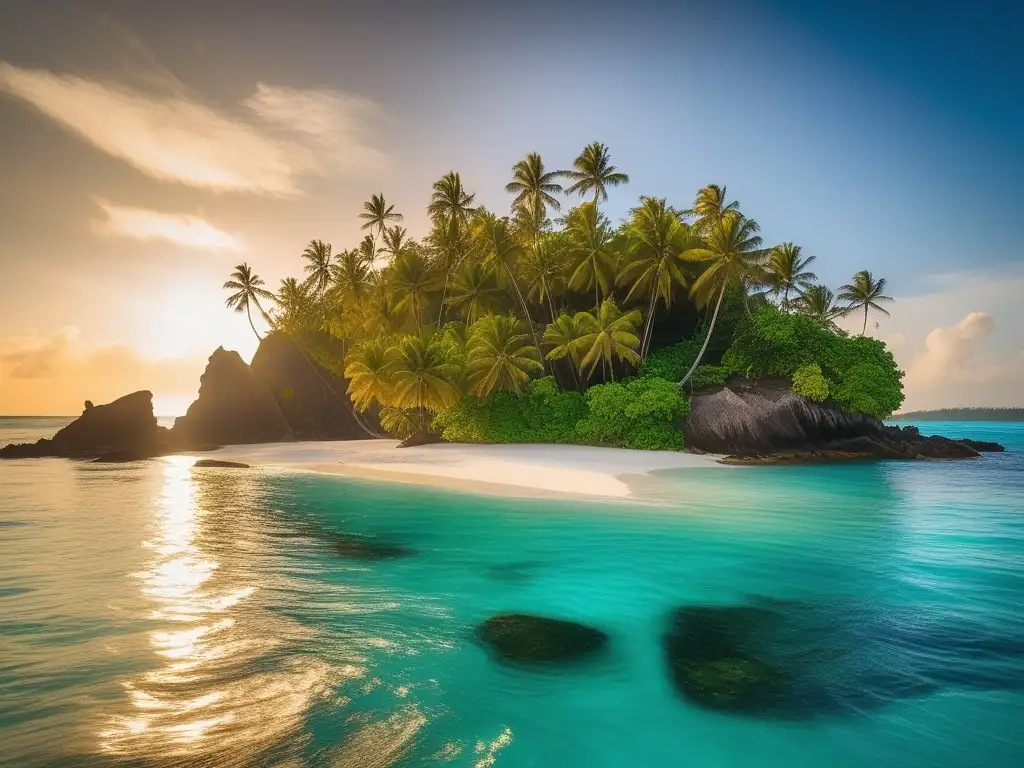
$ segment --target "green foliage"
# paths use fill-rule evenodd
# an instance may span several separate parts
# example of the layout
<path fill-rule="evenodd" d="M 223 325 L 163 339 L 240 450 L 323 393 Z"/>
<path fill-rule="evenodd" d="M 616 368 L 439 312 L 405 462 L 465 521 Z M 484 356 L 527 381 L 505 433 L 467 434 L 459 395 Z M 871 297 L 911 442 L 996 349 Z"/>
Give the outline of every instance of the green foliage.
<path fill-rule="evenodd" d="M 688 384 L 690 388 L 694 391 L 718 389 L 724 386 L 727 378 L 732 372 L 728 367 L 721 365 L 717 366 L 711 365 L 702 365 L 696 369 Z"/>
<path fill-rule="evenodd" d="M 702 339 L 685 339 L 680 342 L 651 351 L 644 362 L 640 372 L 641 376 L 655 377 L 671 381 L 679 381 L 696 358 L 702 344 Z"/>
<path fill-rule="evenodd" d="M 820 366 L 816 363 L 811 363 L 802 366 L 793 373 L 792 391 L 797 394 L 822 403 L 829 398 L 829 385 L 823 374 Z"/>
<path fill-rule="evenodd" d="M 580 441 L 587 444 L 649 450 L 679 450 L 683 449 L 682 424 L 689 412 L 689 402 L 670 381 L 653 377 L 645 377 L 622 382 L 615 382 L 591 387 L 586 394 L 587 416 L 576 426 L 576 433 Z"/>
<path fill-rule="evenodd" d="M 825 381 L 831 402 L 843 410 L 860 412 L 884 419 L 898 409 L 903 400 L 902 377 L 893 357 L 882 342 L 865 336 L 852 336 L 827 329 L 808 316 L 784 313 L 773 307 L 762 307 L 747 324 L 738 328 L 734 343 L 723 359 L 723 366 L 752 378 L 772 376 L 792 379 L 802 370 L 799 387 L 809 386 L 807 366 L 817 365 Z"/>

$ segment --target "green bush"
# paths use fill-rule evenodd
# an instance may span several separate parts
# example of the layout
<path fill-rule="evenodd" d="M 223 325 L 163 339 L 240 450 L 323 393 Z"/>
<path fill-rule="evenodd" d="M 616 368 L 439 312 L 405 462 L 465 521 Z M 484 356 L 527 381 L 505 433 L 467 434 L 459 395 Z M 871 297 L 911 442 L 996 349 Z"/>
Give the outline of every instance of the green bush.
<path fill-rule="evenodd" d="M 655 377 L 645 377 L 618 383 L 609 383 L 591 387 L 586 394 L 587 414 L 577 425 L 576 432 L 579 441 L 588 444 L 650 450 L 679 450 L 683 449 L 682 424 L 689 412 L 689 402 L 670 381 Z"/>
<path fill-rule="evenodd" d="M 792 390 L 795 394 L 803 396 L 818 402 L 825 402 L 829 396 L 829 385 L 817 363 L 812 363 L 801 366 L 793 373 Z"/>
<path fill-rule="evenodd" d="M 639 374 L 644 377 L 656 377 L 670 381 L 680 381 L 693 363 L 702 346 L 702 339 L 686 339 L 674 344 L 651 351 L 644 362 Z"/>

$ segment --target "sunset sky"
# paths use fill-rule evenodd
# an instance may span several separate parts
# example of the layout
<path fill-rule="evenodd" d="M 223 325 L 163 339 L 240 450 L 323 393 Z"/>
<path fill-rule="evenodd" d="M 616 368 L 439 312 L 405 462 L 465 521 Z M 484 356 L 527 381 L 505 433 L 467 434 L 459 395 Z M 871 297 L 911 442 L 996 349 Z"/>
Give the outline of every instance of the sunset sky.
<path fill-rule="evenodd" d="M 907 376 L 907 408 L 965 405 L 1024 405 L 1024 255 L 1019 237 L 1024 206 L 1024 49 L 1016 39 L 1024 19 L 1020 2 L 974 2 L 937 11 L 931 3 L 819 3 L 517 2 L 157 3 L 35 0 L 4 5 L 0 20 L 0 414 L 75 414 L 87 398 L 100 403 L 142 387 L 154 390 L 158 414 L 180 414 L 195 395 L 207 356 L 220 344 L 250 357 L 257 343 L 246 321 L 225 308 L 222 282 L 245 259 L 275 289 L 282 276 L 301 274 L 300 252 L 311 238 L 329 240 L 338 249 L 357 244 L 361 202 L 379 191 L 396 205 L 413 237 L 425 234 L 430 184 L 452 168 L 491 210 L 508 209 L 504 187 L 514 161 L 537 150 L 551 167 L 565 167 L 588 141 L 603 140 L 632 183 L 613 192 L 605 210 L 617 221 L 642 193 L 686 206 L 699 186 L 719 182 L 760 223 L 767 243 L 792 240 L 817 257 L 818 277 L 834 288 L 864 268 L 886 277 L 896 304 L 871 332 L 889 342 Z"/>

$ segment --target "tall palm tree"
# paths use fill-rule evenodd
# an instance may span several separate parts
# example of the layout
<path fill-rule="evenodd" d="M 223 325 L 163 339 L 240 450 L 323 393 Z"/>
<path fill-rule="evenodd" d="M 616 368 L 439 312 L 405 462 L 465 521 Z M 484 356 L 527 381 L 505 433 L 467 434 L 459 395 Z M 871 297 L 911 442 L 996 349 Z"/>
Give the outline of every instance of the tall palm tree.
<path fill-rule="evenodd" d="M 388 254 L 393 258 L 397 257 L 402 251 L 405 246 L 410 242 L 407 236 L 407 230 L 397 225 L 385 229 L 383 235 L 383 246 L 379 251 Z"/>
<path fill-rule="evenodd" d="M 376 238 L 383 233 L 389 222 L 400 222 L 404 218 L 402 214 L 394 212 L 394 205 L 388 205 L 382 193 L 372 195 L 369 201 L 364 202 L 364 212 L 359 214 L 359 218 L 364 219 L 365 223 L 360 228 L 364 230 L 369 229 L 376 244 Z"/>
<path fill-rule="evenodd" d="M 395 353 L 383 337 L 375 337 L 353 349 L 348 358 L 344 373 L 348 381 L 348 392 L 356 408 L 361 411 L 366 411 L 374 400 L 381 404 L 388 404 L 390 395 L 389 368 Z"/>
<path fill-rule="evenodd" d="M 599 311 L 601 299 L 611 293 L 614 283 L 616 257 L 614 235 L 606 217 L 600 214 L 595 203 L 584 203 L 569 212 L 566 218 L 566 235 L 568 242 L 569 255 L 572 261 L 568 284 L 572 289 L 582 291 L 594 290 L 595 314 Z"/>
<path fill-rule="evenodd" d="M 607 188 L 629 183 L 628 175 L 619 171 L 610 163 L 610 154 L 608 148 L 601 142 L 589 143 L 574 161 L 574 170 L 566 171 L 562 174 L 575 182 L 565 191 L 569 194 L 578 194 L 581 198 L 593 192 L 593 204 L 596 208 L 599 201 L 608 199 Z"/>
<path fill-rule="evenodd" d="M 536 300 L 542 305 L 546 304 L 552 321 L 555 317 L 554 297 L 564 292 L 565 278 L 565 255 L 561 241 L 558 237 L 548 234 L 536 239 L 522 256 L 519 263 L 519 273 L 523 280 L 527 290 L 527 298 Z"/>
<path fill-rule="evenodd" d="M 723 217 L 731 212 L 739 213 L 739 205 L 737 201 L 727 202 L 727 187 L 710 184 L 700 189 L 697 194 L 693 208 L 688 212 L 696 217 L 696 225 L 703 235 L 710 233 Z"/>
<path fill-rule="evenodd" d="M 351 297 L 357 303 L 361 301 L 370 287 L 370 280 L 371 264 L 361 250 L 353 249 L 341 252 L 337 257 L 337 262 L 332 269 L 332 277 L 335 288 L 339 290 L 343 296 Z"/>
<path fill-rule="evenodd" d="M 477 209 L 473 204 L 475 200 L 475 193 L 468 193 L 463 186 L 459 173 L 451 171 L 432 185 L 431 201 L 428 206 L 428 213 L 434 221 L 434 226 L 429 239 L 434 251 L 441 256 L 444 279 L 437 328 L 441 327 L 443 318 L 448 286 L 452 271 L 466 255 L 466 245 L 470 218 L 477 213 Z"/>
<path fill-rule="evenodd" d="M 771 250 L 766 267 L 769 287 L 776 296 L 781 295 L 781 307 L 788 312 L 790 308 L 789 294 L 792 291 L 798 294 L 817 279 L 816 275 L 807 269 L 816 259 L 816 256 L 802 257 L 801 247 L 787 241 Z"/>
<path fill-rule="evenodd" d="M 832 330 L 836 330 L 835 320 L 846 312 L 845 308 L 836 306 L 834 302 L 835 298 L 834 293 L 824 285 L 813 285 L 806 288 L 791 304 L 799 313 L 808 315 L 821 325 Z"/>
<path fill-rule="evenodd" d="M 515 317 L 489 314 L 480 319 L 471 329 L 466 366 L 469 377 L 470 391 L 478 396 L 483 397 L 493 391 L 511 391 L 518 394 L 531 376 L 542 373 L 541 353 L 537 347 L 530 343 L 530 337 L 522 320 Z"/>
<path fill-rule="evenodd" d="M 576 316 L 566 313 L 562 313 L 555 318 L 553 322 L 546 327 L 543 338 L 544 343 L 548 350 L 546 358 L 550 360 L 568 359 L 571 373 L 578 386 L 580 369 L 580 340 L 585 333 L 576 321 Z"/>
<path fill-rule="evenodd" d="M 554 195 L 563 193 L 563 188 L 556 180 L 562 175 L 559 171 L 547 172 L 542 159 L 538 153 L 529 153 L 525 158 L 515 163 L 512 169 L 514 179 L 505 186 L 505 192 L 516 195 L 513 204 L 513 209 L 521 207 L 530 212 L 537 221 L 544 221 L 547 209 L 560 210 L 561 204 Z"/>
<path fill-rule="evenodd" d="M 887 316 L 891 314 L 878 303 L 892 301 L 891 297 L 884 295 L 886 283 L 886 278 L 874 279 L 870 271 L 862 270 L 855 274 L 852 283 L 841 286 L 838 300 L 850 303 L 845 311 L 846 315 L 863 308 L 864 312 L 864 318 L 861 336 L 865 335 L 869 311 L 873 309 L 878 311 Z"/>
<path fill-rule="evenodd" d="M 466 261 L 457 267 L 452 274 L 451 289 L 446 303 L 453 308 L 470 324 L 474 323 L 482 313 L 488 312 L 500 297 L 502 292 L 495 282 L 493 268 L 477 261 Z"/>
<path fill-rule="evenodd" d="M 641 205 L 631 210 L 631 219 L 626 228 L 630 258 L 618 274 L 618 284 L 631 286 L 626 297 L 626 302 L 635 295 L 648 295 L 646 320 L 641 341 L 640 354 L 641 361 L 646 358 L 650 342 L 657 302 L 660 298 L 666 307 L 671 306 L 673 290 L 676 286 L 686 286 L 687 280 L 684 265 L 683 253 L 700 245 L 699 239 L 689 226 L 682 222 L 678 213 L 667 205 L 665 199 L 641 197 Z"/>
<path fill-rule="evenodd" d="M 274 327 L 290 333 L 297 331 L 307 322 L 311 313 L 311 309 L 308 293 L 303 286 L 293 276 L 283 279 L 274 300 L 278 308 L 274 320 Z"/>
<path fill-rule="evenodd" d="M 260 304 L 259 299 L 273 301 L 275 297 L 271 292 L 262 287 L 266 283 L 252 271 L 246 262 L 236 266 L 229 280 L 223 284 L 223 289 L 234 291 L 225 302 L 227 307 L 236 311 L 246 313 L 252 329 L 258 340 L 262 340 L 252 321 L 250 305 L 255 304 L 261 315 L 268 324 L 272 326 L 272 320 Z"/>
<path fill-rule="evenodd" d="M 408 312 L 415 326 L 421 325 L 429 293 L 435 286 L 435 276 L 424 253 L 418 248 L 407 248 L 388 266 L 388 280 L 396 300 L 395 309 L 399 312 Z"/>
<path fill-rule="evenodd" d="M 687 382 L 700 363 L 712 335 L 725 291 L 731 285 L 744 286 L 749 283 L 764 283 L 762 239 L 757 233 L 760 228 L 755 220 L 747 218 L 733 209 L 725 213 L 711 229 L 703 246 L 687 250 L 684 255 L 687 260 L 708 263 L 704 270 L 691 287 L 691 292 L 699 306 L 707 306 L 717 294 L 710 325 L 700 352 L 688 372 L 678 384 L 680 388 Z"/>
<path fill-rule="evenodd" d="M 590 377 L 599 362 L 611 368 L 611 379 L 615 380 L 614 363 L 616 359 L 636 365 L 640 364 L 640 358 L 636 351 L 640 344 L 640 339 L 636 334 L 636 327 L 642 320 L 642 314 L 636 310 L 625 313 L 621 312 L 613 300 L 605 299 L 596 315 L 586 312 L 577 313 L 575 320 L 581 332 L 578 342 L 579 348 L 586 351 L 580 362 L 580 366 Z"/>
<path fill-rule="evenodd" d="M 310 291 L 317 301 L 322 301 L 325 292 L 330 285 L 332 277 L 332 263 L 331 244 L 318 239 L 311 241 L 301 255 L 308 262 L 304 267 L 307 277 L 303 284 L 306 289 Z"/>

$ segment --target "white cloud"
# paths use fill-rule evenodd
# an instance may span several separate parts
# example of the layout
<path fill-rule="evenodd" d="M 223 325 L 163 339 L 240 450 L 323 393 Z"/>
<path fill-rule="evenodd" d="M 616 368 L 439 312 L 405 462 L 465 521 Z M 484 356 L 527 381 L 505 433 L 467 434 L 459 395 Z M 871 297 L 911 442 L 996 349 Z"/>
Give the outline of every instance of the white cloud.
<path fill-rule="evenodd" d="M 925 340 L 926 351 L 914 360 L 907 372 L 907 381 L 920 380 L 927 384 L 939 378 L 952 376 L 965 372 L 973 362 L 978 349 L 995 330 L 995 321 L 985 312 L 971 312 L 954 325 L 936 328 L 929 333 Z"/>
<path fill-rule="evenodd" d="M 106 219 L 92 222 L 93 231 L 98 234 L 125 237 L 146 241 L 161 240 L 172 242 L 185 247 L 216 251 L 225 250 L 239 252 L 243 250 L 241 243 L 235 236 L 214 226 L 200 216 L 189 214 L 170 214 L 147 209 L 122 207 L 99 200 L 96 202 L 106 215 Z"/>
<path fill-rule="evenodd" d="M 177 88 L 165 93 L 147 93 L 121 84 L 43 70 L 22 68 L 0 61 L 0 89 L 34 106 L 40 112 L 100 150 L 126 162 L 153 179 L 220 191 L 239 191 L 279 197 L 294 197 L 301 194 L 301 178 L 308 174 L 367 173 L 387 162 L 384 155 L 363 142 L 362 127 L 375 110 L 373 103 L 338 91 L 319 89 L 301 90 L 260 84 L 242 106 L 245 118 L 211 106 Z"/>

